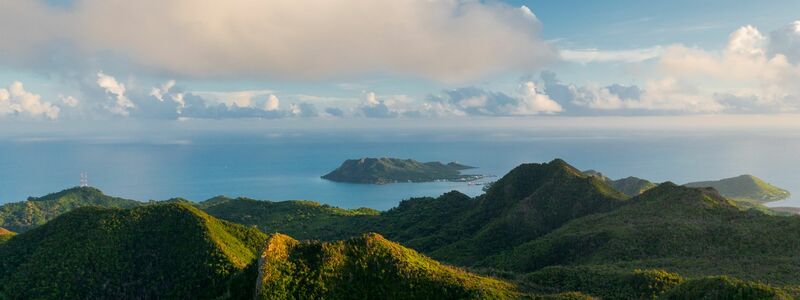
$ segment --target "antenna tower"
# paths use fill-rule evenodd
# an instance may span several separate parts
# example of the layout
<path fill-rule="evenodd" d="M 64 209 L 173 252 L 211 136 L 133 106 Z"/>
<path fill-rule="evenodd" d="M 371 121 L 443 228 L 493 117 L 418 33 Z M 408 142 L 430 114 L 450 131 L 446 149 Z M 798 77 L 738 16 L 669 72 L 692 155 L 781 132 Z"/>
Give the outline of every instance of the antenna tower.
<path fill-rule="evenodd" d="M 86 172 L 82 172 L 81 174 L 80 172 L 80 187 L 88 187 L 88 175 Z"/>

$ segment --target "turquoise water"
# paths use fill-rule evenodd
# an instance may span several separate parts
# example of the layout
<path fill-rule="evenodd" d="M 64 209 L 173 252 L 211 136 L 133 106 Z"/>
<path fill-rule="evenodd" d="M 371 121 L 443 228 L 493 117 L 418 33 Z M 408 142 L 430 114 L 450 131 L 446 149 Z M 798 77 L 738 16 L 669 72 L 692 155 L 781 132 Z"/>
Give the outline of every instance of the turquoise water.
<path fill-rule="evenodd" d="M 503 175 L 518 164 L 526 162 L 544 162 L 559 157 L 581 169 L 596 169 L 613 178 L 633 175 L 656 181 L 684 182 L 729 177 L 746 173 L 755 175 L 800 196 L 800 137 L 793 136 L 743 136 L 714 134 L 685 136 L 680 134 L 583 136 L 522 134 L 511 138 L 478 138 L 471 140 L 469 134 L 462 134 L 457 138 L 444 134 L 382 136 L 378 135 L 324 134 L 305 133 L 298 136 L 282 138 L 258 135 L 185 136 L 175 142 L 82 140 L 11 140 L 0 142 L 0 203 L 20 201 L 29 196 L 39 196 L 77 185 L 80 172 L 88 172 L 90 184 L 111 195 L 141 200 L 181 197 L 201 201 L 217 195 L 242 196 L 270 200 L 307 199 L 347 208 L 364 207 L 386 209 L 396 206 L 401 199 L 420 196 L 436 196 L 453 189 L 472 195 L 480 195 L 482 187 L 450 182 L 377 185 L 335 183 L 318 178 L 349 158 L 387 156 L 429 161 L 458 162 L 479 167 L 469 172 L 490 175 Z M 774 204 L 800 207 L 800 197 Z"/>

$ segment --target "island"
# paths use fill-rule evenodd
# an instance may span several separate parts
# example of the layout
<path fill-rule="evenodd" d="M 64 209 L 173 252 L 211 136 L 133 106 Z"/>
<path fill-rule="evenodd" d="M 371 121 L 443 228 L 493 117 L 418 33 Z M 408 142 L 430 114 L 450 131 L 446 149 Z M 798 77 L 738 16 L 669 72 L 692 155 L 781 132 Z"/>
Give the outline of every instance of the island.
<path fill-rule="evenodd" d="M 474 167 L 452 162 L 446 164 L 439 162 L 421 162 L 411 159 L 403 159 L 384 157 L 380 158 L 371 158 L 349 159 L 343 162 L 338 168 L 323 176 L 321 178 L 337 182 L 372 184 L 382 184 L 406 182 L 460 181 L 467 182 L 482 179 L 483 175 L 469 175 L 461 174 L 462 170 L 474 169 Z"/>
<path fill-rule="evenodd" d="M 684 185 L 688 187 L 711 187 L 717 190 L 724 196 L 733 200 L 760 203 L 777 201 L 786 199 L 790 196 L 789 192 L 766 182 L 760 178 L 750 175 L 741 175 L 735 177 L 727 178 L 715 181 L 711 181 L 691 182 Z"/>

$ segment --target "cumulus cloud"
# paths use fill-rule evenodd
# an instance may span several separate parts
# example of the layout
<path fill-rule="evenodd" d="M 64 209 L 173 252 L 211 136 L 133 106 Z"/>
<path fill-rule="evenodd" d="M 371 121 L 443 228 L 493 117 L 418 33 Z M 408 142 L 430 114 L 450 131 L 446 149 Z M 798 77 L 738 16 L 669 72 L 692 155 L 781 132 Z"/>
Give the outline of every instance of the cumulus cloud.
<path fill-rule="evenodd" d="M 427 99 L 428 103 L 421 109 L 422 115 L 436 114 L 441 115 L 470 116 L 504 116 L 523 115 L 552 114 L 564 111 L 563 107 L 547 95 L 538 90 L 534 82 L 526 81 L 521 84 L 519 89 L 520 95 L 511 95 L 501 92 L 487 90 L 475 87 L 469 87 L 447 90 L 438 95 L 430 95 Z"/>
<path fill-rule="evenodd" d="M 107 110 L 117 115 L 128 116 L 130 113 L 130 109 L 134 108 L 135 104 L 125 95 L 126 89 L 125 85 L 117 81 L 113 76 L 107 75 L 101 71 L 97 73 L 97 85 L 104 89 L 106 93 L 112 95 L 115 99 L 114 103 L 105 106 Z"/>
<path fill-rule="evenodd" d="M 799 104 L 797 100 L 800 93 L 800 87 L 796 84 L 800 78 L 800 66 L 795 63 L 799 53 L 792 53 L 796 49 L 794 40 L 799 40 L 795 22 L 791 25 L 773 32 L 768 37 L 752 26 L 743 26 L 730 34 L 726 48 L 720 53 L 712 52 L 680 45 L 669 47 L 659 61 L 660 72 L 669 78 L 680 78 L 710 86 L 718 86 L 718 92 L 705 91 L 706 98 L 721 92 L 742 99 L 756 100 L 750 105 L 770 108 L 776 111 L 788 111 L 797 110 Z"/>
<path fill-rule="evenodd" d="M 769 34 L 769 41 L 767 51 L 768 55 L 773 56 L 780 54 L 786 56 L 789 61 L 794 64 L 800 63 L 800 19 L 784 27 L 774 31 Z"/>
<path fill-rule="evenodd" d="M 289 111 L 290 115 L 296 117 L 300 117 L 304 118 L 315 117 L 318 115 L 316 108 L 313 104 L 305 102 L 300 103 L 294 103 L 290 104 Z"/>
<path fill-rule="evenodd" d="M 547 95 L 542 93 L 536 88 L 536 84 L 530 80 L 521 85 L 523 95 L 516 111 L 512 112 L 515 114 L 522 115 L 533 115 L 542 113 L 549 114 L 557 113 L 563 111 L 562 106 Z"/>
<path fill-rule="evenodd" d="M 163 102 L 164 100 L 164 95 L 168 94 L 173 87 L 175 86 L 176 82 L 175 80 L 169 80 L 159 87 L 153 87 L 151 90 L 150 95 L 154 97 L 158 100 Z"/>
<path fill-rule="evenodd" d="M 634 111 L 638 113 L 656 113 L 661 112 L 684 113 L 700 113 L 719 112 L 723 110 L 724 106 L 712 96 L 706 96 L 699 92 L 697 88 L 686 83 L 670 78 L 658 80 L 647 80 L 643 88 L 633 85 L 626 85 L 614 84 L 606 86 L 590 85 L 581 86 L 561 83 L 553 72 L 542 72 L 541 77 L 544 87 L 543 92 L 557 101 L 571 105 L 570 112 L 574 114 L 590 114 L 619 111 Z"/>
<path fill-rule="evenodd" d="M 367 92 L 365 95 L 365 100 L 364 104 L 360 108 L 360 109 L 364 116 L 371 118 L 393 118 L 401 115 L 396 111 L 391 108 L 387 104 L 384 100 L 378 100 L 376 94 L 373 92 Z"/>
<path fill-rule="evenodd" d="M 605 86 L 588 84 L 580 86 L 560 83 L 552 73 L 542 73 L 545 94 L 559 102 L 568 104 L 570 113 L 588 114 L 601 112 L 672 113 L 708 113 L 787 112 L 800 110 L 800 85 L 795 84 L 800 80 L 800 21 L 797 21 L 764 35 L 757 27 L 748 25 L 738 28 L 729 35 L 727 43 L 721 51 L 711 51 L 679 44 L 623 51 L 586 50 L 582 51 L 561 51 L 562 58 L 577 62 L 623 62 L 636 63 L 650 59 L 654 63 L 638 66 L 650 72 L 642 73 L 640 86 L 629 86 L 614 84 Z"/>
<path fill-rule="evenodd" d="M 59 97 L 64 104 L 70 107 L 77 107 L 80 101 L 76 98 L 72 96 L 69 96 L 59 95 Z"/>
<path fill-rule="evenodd" d="M 264 110 L 269 111 L 274 111 L 278 109 L 279 107 L 280 102 L 277 96 L 270 94 L 266 101 L 264 105 Z"/>
<path fill-rule="evenodd" d="M 0 18 L 0 34 L 5 40 L 0 46 L 1 59 L 9 63 L 20 62 L 32 63 L 45 56 L 70 61 L 76 57 L 89 58 L 108 53 L 152 70 L 197 77 L 270 77 L 299 79 L 382 73 L 418 76 L 447 81 L 462 81 L 510 70 L 529 70 L 552 60 L 556 55 L 551 45 L 539 38 L 541 25 L 530 8 L 511 6 L 498 1 L 356 0 L 337 1 L 291 0 L 252 1 L 179 0 L 171 1 L 82 0 L 67 9 L 56 9 L 41 1 L 11 1 L 1 4 L 5 18 Z M 52 51 L 54 42 L 69 48 L 58 55 L 51 55 L 43 50 Z M 35 26 L 20 26 L 36 20 Z"/>
<path fill-rule="evenodd" d="M 30 92 L 26 91 L 22 83 L 16 80 L 7 88 L 0 89 L 0 116 L 26 116 L 36 118 L 40 118 L 57 119 L 61 109 L 49 102 L 42 101 L 41 96 Z"/>

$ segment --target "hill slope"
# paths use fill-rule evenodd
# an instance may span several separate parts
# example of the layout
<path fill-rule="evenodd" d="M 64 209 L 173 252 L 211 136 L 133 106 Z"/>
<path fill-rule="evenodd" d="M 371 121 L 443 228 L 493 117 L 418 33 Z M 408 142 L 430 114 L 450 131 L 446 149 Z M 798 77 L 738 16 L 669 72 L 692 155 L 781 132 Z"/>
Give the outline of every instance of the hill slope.
<path fill-rule="evenodd" d="M 17 234 L 4 228 L 0 227 L 0 243 L 2 243 L 10 239 Z"/>
<path fill-rule="evenodd" d="M 722 197 L 713 190 L 682 187 L 666 182 L 631 200 L 629 204 L 607 213 L 596 214 L 576 219 L 543 237 L 486 260 L 481 265 L 500 267 L 518 271 L 534 271 L 547 266 L 558 265 L 608 265 L 625 269 L 642 268 L 661 268 L 687 276 L 696 276 L 726 274 L 746 279 L 756 279 L 778 284 L 800 284 L 800 279 L 796 275 L 800 270 L 800 259 L 793 254 L 800 248 L 800 218 L 773 216 L 754 211 L 743 211 L 733 202 Z"/>
<path fill-rule="evenodd" d="M 345 241 L 324 243 L 318 242 L 299 242 L 285 235 L 277 234 L 271 236 L 268 244 L 260 260 L 257 292 L 260 299 L 464 299 L 504 299 L 520 297 L 513 285 L 502 281 L 474 275 L 458 269 L 441 264 L 414 251 L 387 240 L 378 234 L 368 234 Z"/>
<path fill-rule="evenodd" d="M 39 226 L 60 215 L 79 207 L 90 206 L 98 206 L 112 208 L 132 208 L 143 204 L 137 201 L 115 197 L 107 196 L 97 189 L 89 187 L 75 187 L 41 197 L 31 197 L 27 201 L 5 204 L 0 207 L 0 226 L 7 228 L 13 231 L 23 232 Z"/>
<path fill-rule="evenodd" d="M 764 181 L 757 177 L 750 175 L 740 175 L 740 176 L 713 181 L 709 181 L 693 182 L 685 184 L 685 186 L 692 187 L 711 187 L 720 192 L 723 196 L 739 201 L 768 202 L 782 200 L 789 197 L 789 192 L 774 186 Z"/>
<path fill-rule="evenodd" d="M 218 220 L 189 205 L 183 204 L 148 205 L 127 210 L 92 207 L 78 208 L 55 219 L 42 226 L 16 236 L 0 246 L 0 297 L 15 299 L 52 298 L 65 299 L 110 298 L 119 299 L 142 298 L 211 298 L 219 296 L 250 297 L 255 276 L 255 261 L 266 240 L 266 235 L 255 229 Z"/>
<path fill-rule="evenodd" d="M 347 238 L 362 233 L 360 228 L 352 225 L 352 218 L 376 216 L 380 213 L 376 210 L 364 208 L 352 210 L 338 208 L 309 201 L 283 201 L 279 202 L 263 201 L 244 198 L 238 198 L 234 199 L 222 197 L 217 197 L 197 204 L 209 214 L 222 219 L 241 224 L 258 226 L 263 232 L 278 232 L 286 234 L 302 239 L 316 239 L 331 240 Z"/>
<path fill-rule="evenodd" d="M 458 164 L 454 162 L 446 164 L 438 162 L 430 162 L 424 163 L 409 159 L 388 158 L 385 157 L 381 158 L 366 158 L 345 160 L 341 166 L 321 178 L 339 182 L 382 184 L 400 182 L 426 182 L 438 180 L 467 180 L 480 178 L 480 176 L 472 175 L 461 175 L 460 171 L 473 168 L 469 166 Z"/>

